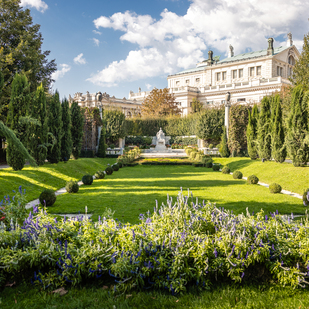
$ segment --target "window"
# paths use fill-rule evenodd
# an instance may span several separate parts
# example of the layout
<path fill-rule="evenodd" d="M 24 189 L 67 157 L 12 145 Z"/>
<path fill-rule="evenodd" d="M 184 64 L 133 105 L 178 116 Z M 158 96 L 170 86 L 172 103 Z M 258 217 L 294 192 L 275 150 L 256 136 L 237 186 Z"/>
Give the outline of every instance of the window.
<path fill-rule="evenodd" d="M 255 75 L 255 67 L 250 67 L 249 70 L 249 76 L 251 77 Z"/>
<path fill-rule="evenodd" d="M 239 69 L 238 72 L 238 77 L 241 78 L 243 77 L 243 69 Z"/>
<path fill-rule="evenodd" d="M 283 76 L 283 68 L 279 66 L 277 66 L 277 76 Z"/>
<path fill-rule="evenodd" d="M 241 98 L 237 99 L 237 102 L 245 102 L 247 100 L 244 98 Z"/>
<path fill-rule="evenodd" d="M 225 100 L 221 100 L 221 104 L 225 104 L 227 102 Z"/>
<path fill-rule="evenodd" d="M 227 74 L 227 72 L 222 72 L 222 80 L 226 80 Z"/>
<path fill-rule="evenodd" d="M 237 77 L 237 70 L 233 70 L 232 73 L 233 80 L 234 79 L 238 78 Z"/>
<path fill-rule="evenodd" d="M 221 80 L 221 73 L 216 73 L 216 80 L 219 81 Z"/>
<path fill-rule="evenodd" d="M 196 83 L 198 83 L 200 82 L 200 78 L 196 78 L 195 82 L 196 80 Z"/>
<path fill-rule="evenodd" d="M 189 82 L 189 79 L 184 82 L 187 84 L 189 84 L 190 80 Z"/>
<path fill-rule="evenodd" d="M 290 55 L 288 59 L 288 63 L 291 65 L 295 65 L 295 61 L 293 56 Z"/>
<path fill-rule="evenodd" d="M 176 86 L 179 86 L 180 82 L 178 81 L 176 81 Z"/>
<path fill-rule="evenodd" d="M 261 74 L 261 66 L 257 66 L 256 69 L 256 73 L 259 77 Z"/>

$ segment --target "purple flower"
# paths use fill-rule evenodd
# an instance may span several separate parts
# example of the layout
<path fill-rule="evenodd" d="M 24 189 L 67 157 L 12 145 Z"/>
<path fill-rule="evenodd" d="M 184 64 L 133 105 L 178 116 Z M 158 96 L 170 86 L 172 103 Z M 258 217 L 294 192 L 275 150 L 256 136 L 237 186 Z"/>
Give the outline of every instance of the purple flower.
<path fill-rule="evenodd" d="M 218 255 L 216 248 L 214 250 L 214 254 L 217 259 Z"/>

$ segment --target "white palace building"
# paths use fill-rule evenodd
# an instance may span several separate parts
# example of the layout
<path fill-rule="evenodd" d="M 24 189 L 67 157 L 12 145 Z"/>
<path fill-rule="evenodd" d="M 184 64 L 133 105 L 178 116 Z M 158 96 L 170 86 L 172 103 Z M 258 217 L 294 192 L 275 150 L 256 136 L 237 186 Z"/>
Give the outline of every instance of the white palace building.
<path fill-rule="evenodd" d="M 300 54 L 296 47 L 293 45 L 292 36 L 289 32 L 286 46 L 281 46 L 274 49 L 272 37 L 268 39 L 268 48 L 263 50 L 235 55 L 232 45 L 229 49 L 228 57 L 220 61 L 214 57 L 212 51 L 208 51 L 208 59 L 197 64 L 195 68 L 190 69 L 168 76 L 168 87 L 170 91 L 174 95 L 182 110 L 183 115 L 190 114 L 192 100 L 195 98 L 205 105 L 211 106 L 225 103 L 225 96 L 228 91 L 231 95 L 231 103 L 240 102 L 245 102 L 249 103 L 260 102 L 263 97 L 276 91 L 280 91 L 283 86 L 290 84 L 289 78 L 292 74 L 295 61 L 299 58 Z M 104 99 L 106 105 L 110 104 L 121 107 L 127 117 L 129 116 L 140 113 L 140 106 L 144 99 L 150 92 L 143 92 L 139 89 L 138 93 L 130 92 L 128 100 L 111 98 L 107 94 L 102 95 L 101 93 L 83 95 L 79 93 L 69 100 L 78 102 L 81 106 L 98 106 L 99 99 Z"/>

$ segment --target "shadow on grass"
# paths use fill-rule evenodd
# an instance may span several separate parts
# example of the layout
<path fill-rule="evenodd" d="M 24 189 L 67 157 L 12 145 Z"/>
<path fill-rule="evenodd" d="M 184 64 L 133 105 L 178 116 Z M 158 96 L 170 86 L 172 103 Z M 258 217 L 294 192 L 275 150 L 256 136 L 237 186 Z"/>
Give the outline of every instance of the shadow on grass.
<path fill-rule="evenodd" d="M 256 163 L 257 161 L 249 159 L 242 159 L 244 160 L 240 160 L 229 162 L 228 165 L 232 171 L 238 170 L 249 166 Z"/>

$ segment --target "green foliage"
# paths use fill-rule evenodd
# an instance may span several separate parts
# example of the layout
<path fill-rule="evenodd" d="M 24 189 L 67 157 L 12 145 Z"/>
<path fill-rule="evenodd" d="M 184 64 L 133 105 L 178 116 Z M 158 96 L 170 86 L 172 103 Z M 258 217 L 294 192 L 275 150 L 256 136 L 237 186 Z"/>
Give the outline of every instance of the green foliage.
<path fill-rule="evenodd" d="M 191 159 L 195 159 L 195 158 L 198 153 L 198 151 L 194 151 L 190 152 L 189 158 L 190 157 Z"/>
<path fill-rule="evenodd" d="M 82 145 L 83 131 L 83 127 L 84 121 L 82 113 L 80 108 L 77 102 L 73 102 L 70 109 L 71 113 L 71 121 L 72 127 L 71 125 L 72 146 L 72 152 L 74 159 L 78 159 L 79 158 Z"/>
<path fill-rule="evenodd" d="M 198 117 L 197 123 L 196 134 L 199 138 L 207 141 L 207 143 L 211 143 L 218 144 L 220 141 L 223 129 L 224 121 L 224 108 L 207 108 L 201 112 Z"/>
<path fill-rule="evenodd" d="M 125 138 L 125 143 L 128 145 L 135 145 L 142 146 L 151 145 L 152 141 L 152 139 L 151 137 L 137 136 L 129 136 Z"/>
<path fill-rule="evenodd" d="M 242 179 L 243 177 L 243 176 L 242 172 L 241 172 L 237 170 L 238 171 L 234 171 L 233 174 L 233 178 L 236 179 Z"/>
<path fill-rule="evenodd" d="M 96 172 L 94 176 L 95 176 L 96 179 L 104 179 L 105 177 L 105 172 L 100 170 Z"/>
<path fill-rule="evenodd" d="M 114 170 L 109 164 L 108 165 L 105 170 L 106 174 L 108 175 L 112 175 L 112 174 Z"/>
<path fill-rule="evenodd" d="M 251 159 L 251 160 L 255 160 L 258 158 L 257 145 L 256 141 L 257 137 L 257 130 L 258 120 L 259 114 L 257 104 L 254 104 L 251 114 L 249 111 L 248 116 L 248 123 L 246 135 L 247 135 L 247 144 L 248 154 Z"/>
<path fill-rule="evenodd" d="M 119 166 L 116 162 L 116 164 L 114 164 L 111 166 L 114 171 L 119 171 Z"/>
<path fill-rule="evenodd" d="M 304 192 L 302 198 L 304 206 L 309 206 L 309 188 L 307 188 Z"/>
<path fill-rule="evenodd" d="M 229 167 L 228 166 L 224 166 L 222 169 L 222 173 L 225 174 L 230 174 L 230 172 L 231 172 Z"/>
<path fill-rule="evenodd" d="M 125 116 L 122 112 L 121 110 L 112 110 L 106 109 L 105 108 L 103 117 L 105 125 L 106 131 L 106 137 L 109 141 L 110 142 L 114 143 L 114 142 L 118 141 L 119 138 L 121 138 L 125 137 L 126 133 L 125 132 L 125 126 L 124 124 L 125 120 Z"/>
<path fill-rule="evenodd" d="M 293 162 L 294 166 L 305 166 L 309 159 L 309 142 L 307 135 L 308 137 L 309 129 L 308 119 L 309 113 L 308 114 L 309 105 L 309 91 L 304 92 L 303 86 L 296 86 L 293 90 L 289 117 L 288 115 L 287 125 L 286 144 L 289 155 Z"/>
<path fill-rule="evenodd" d="M 259 178 L 258 177 L 254 175 L 250 175 L 247 179 L 247 183 L 250 184 L 257 184 L 259 182 Z"/>
<path fill-rule="evenodd" d="M 269 189 L 270 193 L 276 194 L 281 192 L 282 188 L 279 184 L 275 183 L 273 183 L 269 185 Z"/>
<path fill-rule="evenodd" d="M 219 171 L 221 167 L 221 165 L 219 164 L 213 164 L 212 167 L 213 171 Z"/>
<path fill-rule="evenodd" d="M 221 141 L 219 149 L 219 154 L 220 152 L 221 157 L 229 157 L 230 155 L 229 148 L 228 150 L 227 137 L 227 133 L 226 128 L 224 125 L 223 130 L 221 137 Z"/>
<path fill-rule="evenodd" d="M 104 121 L 100 131 L 100 136 L 98 148 L 97 157 L 103 158 L 106 157 L 106 148 L 105 133 L 105 126 Z"/>
<path fill-rule="evenodd" d="M 84 185 L 91 185 L 93 182 L 93 176 L 89 174 L 87 174 L 82 177 L 82 181 Z"/>
<path fill-rule="evenodd" d="M 211 161 L 209 161 L 205 163 L 206 168 L 212 168 L 213 164 Z"/>
<path fill-rule="evenodd" d="M 200 101 L 195 98 L 193 98 L 191 105 L 191 113 L 198 113 L 202 111 L 204 107 L 204 106 Z"/>
<path fill-rule="evenodd" d="M 50 136 L 49 137 L 49 144 L 52 144 L 48 148 L 47 156 L 47 160 L 51 163 L 58 163 L 61 158 L 61 141 L 63 134 L 62 112 L 60 100 L 58 91 L 56 91 L 54 95 L 48 100 L 48 124 Z"/>
<path fill-rule="evenodd" d="M 257 139 L 257 147 L 259 158 L 262 159 L 270 160 L 271 158 L 271 97 L 267 96 L 266 96 L 262 99 L 261 103 L 261 107 L 258 120 Z"/>
<path fill-rule="evenodd" d="M 135 159 L 139 158 L 141 151 L 138 147 L 135 147 L 135 148 L 125 152 L 125 153 L 117 158 L 117 163 L 122 163 L 123 166 L 131 164 Z"/>
<path fill-rule="evenodd" d="M 184 137 L 178 136 L 176 137 L 172 137 L 170 140 L 170 144 L 175 144 L 183 146 L 187 146 L 189 145 L 196 146 L 197 144 L 197 138 L 195 137 Z"/>
<path fill-rule="evenodd" d="M 72 151 L 72 141 L 71 126 L 72 128 L 70 110 L 68 100 L 64 99 L 61 105 L 62 125 L 61 149 L 61 157 L 62 161 L 68 161 L 70 158 Z"/>
<path fill-rule="evenodd" d="M 228 142 L 228 146 L 232 156 L 238 156 L 241 152 L 246 151 L 247 147 L 246 131 L 248 123 L 248 115 L 250 111 L 249 107 L 246 105 L 237 104 L 233 104 L 230 109 L 229 120 Z"/>
<path fill-rule="evenodd" d="M 78 181 L 76 181 L 71 180 L 67 182 L 65 188 L 68 193 L 77 193 L 79 190 L 79 186 L 77 182 Z"/>
<path fill-rule="evenodd" d="M 55 203 L 56 199 L 56 196 L 54 191 L 50 189 L 44 189 L 46 190 L 42 191 L 39 197 L 40 204 L 44 206 L 51 206 Z"/>
<path fill-rule="evenodd" d="M 156 134 L 159 130 L 161 126 L 164 132 L 168 122 L 167 122 L 166 118 L 127 118 L 129 119 L 125 119 L 125 129 L 126 135 L 135 136 L 156 136 Z"/>

